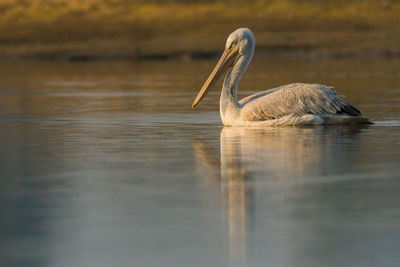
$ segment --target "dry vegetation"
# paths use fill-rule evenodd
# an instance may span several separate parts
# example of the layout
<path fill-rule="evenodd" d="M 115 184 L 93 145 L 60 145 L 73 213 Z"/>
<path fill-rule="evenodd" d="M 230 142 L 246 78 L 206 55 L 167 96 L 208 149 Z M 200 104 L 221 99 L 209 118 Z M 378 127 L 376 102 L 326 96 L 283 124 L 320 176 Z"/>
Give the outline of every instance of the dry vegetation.
<path fill-rule="evenodd" d="M 120 0 L 0 0 L 0 56 L 4 58 L 36 57 L 53 58 L 157 58 L 183 56 L 200 56 L 211 55 L 220 50 L 227 35 L 236 28 L 246 26 L 252 29 L 257 39 L 257 51 L 264 51 L 269 55 L 280 54 L 293 55 L 291 53 L 313 55 L 400 55 L 400 2 L 392 0 L 345 0 L 329 1 L 307 0 L 271 0 L 247 1 L 163 0 L 156 1 Z"/>

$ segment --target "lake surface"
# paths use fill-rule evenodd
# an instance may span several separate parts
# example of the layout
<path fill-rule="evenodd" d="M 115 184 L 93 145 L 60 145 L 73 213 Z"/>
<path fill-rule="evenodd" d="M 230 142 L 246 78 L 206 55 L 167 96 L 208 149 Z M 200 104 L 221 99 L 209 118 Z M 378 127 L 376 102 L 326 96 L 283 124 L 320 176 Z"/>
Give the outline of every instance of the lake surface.
<path fill-rule="evenodd" d="M 255 129 L 221 127 L 218 109 L 221 82 L 201 103 L 195 111 L 190 108 L 193 99 L 215 64 L 215 60 L 179 62 L 172 61 L 156 62 L 4 62 L 0 64 L 0 261 L 2 266 L 305 266 L 400 266 L 400 59 L 277 61 L 259 60 L 253 62 L 238 89 L 243 95 L 293 82 L 317 82 L 333 86 L 376 124 L 366 127 L 320 127 L 302 128 L 290 127 Z"/>

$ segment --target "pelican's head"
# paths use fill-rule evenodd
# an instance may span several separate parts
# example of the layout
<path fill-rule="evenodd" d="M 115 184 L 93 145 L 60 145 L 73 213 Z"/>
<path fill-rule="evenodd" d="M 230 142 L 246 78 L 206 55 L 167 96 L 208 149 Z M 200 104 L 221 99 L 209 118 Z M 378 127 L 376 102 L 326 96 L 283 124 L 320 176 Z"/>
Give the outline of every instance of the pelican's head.
<path fill-rule="evenodd" d="M 224 51 L 216 66 L 206 81 L 192 104 L 193 110 L 196 106 L 208 92 L 214 84 L 221 76 L 227 69 L 232 68 L 235 64 L 241 57 L 245 57 L 249 60 L 251 59 L 253 54 L 255 42 L 254 37 L 251 31 L 247 28 L 240 28 L 231 33 L 228 38 L 225 47 Z"/>

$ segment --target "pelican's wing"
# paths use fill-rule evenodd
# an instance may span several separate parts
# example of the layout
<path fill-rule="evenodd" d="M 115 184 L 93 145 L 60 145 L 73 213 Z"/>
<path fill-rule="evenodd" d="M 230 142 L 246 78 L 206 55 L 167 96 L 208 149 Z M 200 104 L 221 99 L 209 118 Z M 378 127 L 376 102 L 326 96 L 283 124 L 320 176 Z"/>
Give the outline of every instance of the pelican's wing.
<path fill-rule="evenodd" d="M 266 95 L 276 91 L 286 86 L 287 85 L 279 87 L 270 89 L 256 93 L 252 95 L 250 95 L 240 100 L 239 102 L 241 106 L 245 105 L 249 102 Z"/>
<path fill-rule="evenodd" d="M 361 112 L 356 108 L 343 101 L 340 96 L 333 88 L 318 84 L 307 84 L 297 83 L 283 86 L 258 93 L 245 98 L 240 101 L 242 107 L 241 112 L 241 116 L 244 120 L 251 121 L 267 120 L 280 118 L 289 115 L 293 115 L 302 116 L 308 114 L 322 115 L 335 114 L 344 114 L 352 116 L 361 116 Z"/>

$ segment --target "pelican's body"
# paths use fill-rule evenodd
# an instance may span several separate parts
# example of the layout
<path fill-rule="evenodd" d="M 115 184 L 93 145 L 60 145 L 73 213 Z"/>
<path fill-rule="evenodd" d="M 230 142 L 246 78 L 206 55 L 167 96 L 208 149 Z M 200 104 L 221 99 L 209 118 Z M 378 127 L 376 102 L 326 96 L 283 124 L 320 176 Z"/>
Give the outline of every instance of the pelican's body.
<path fill-rule="evenodd" d="M 318 84 L 310 84 L 298 83 L 286 85 L 257 93 L 249 96 L 239 101 L 237 99 L 237 89 L 239 81 L 241 77 L 247 68 L 253 56 L 255 43 L 253 35 L 249 29 L 245 28 L 241 28 L 233 32 L 228 38 L 224 52 L 212 73 L 203 86 L 191 107 L 194 108 L 208 92 L 214 83 L 222 74 L 226 69 L 228 71 L 224 80 L 220 101 L 220 112 L 222 124 L 232 126 L 253 126 L 276 125 L 310 125 L 333 124 L 357 124 L 370 123 L 367 118 L 361 116 L 361 112 L 356 108 L 345 102 L 341 99 L 339 94 L 334 91 L 333 88 Z"/>

